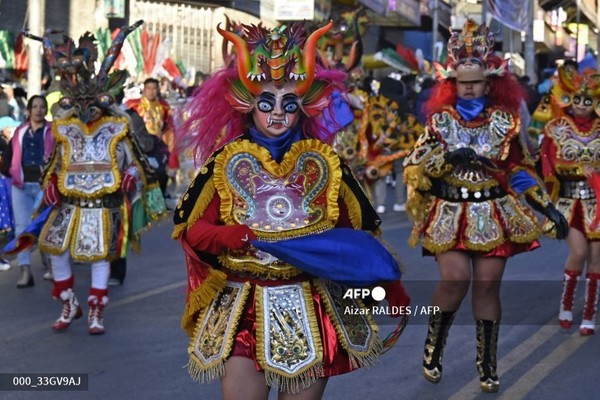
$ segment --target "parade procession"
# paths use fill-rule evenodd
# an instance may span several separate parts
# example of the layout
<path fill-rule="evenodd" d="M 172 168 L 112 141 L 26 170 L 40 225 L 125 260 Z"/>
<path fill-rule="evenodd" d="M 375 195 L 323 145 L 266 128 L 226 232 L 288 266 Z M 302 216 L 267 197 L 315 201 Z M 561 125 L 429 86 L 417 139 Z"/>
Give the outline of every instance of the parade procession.
<path fill-rule="evenodd" d="M 136 0 L 31 0 L 0 3 L 0 332 L 0 393 L 6 399 L 194 398 L 235 400 L 402 399 L 549 399 L 594 398 L 598 381 L 593 367 L 600 350 L 596 333 L 600 278 L 600 98 L 600 0 L 406 0 L 386 1 L 352 0 L 220 2 Z"/>

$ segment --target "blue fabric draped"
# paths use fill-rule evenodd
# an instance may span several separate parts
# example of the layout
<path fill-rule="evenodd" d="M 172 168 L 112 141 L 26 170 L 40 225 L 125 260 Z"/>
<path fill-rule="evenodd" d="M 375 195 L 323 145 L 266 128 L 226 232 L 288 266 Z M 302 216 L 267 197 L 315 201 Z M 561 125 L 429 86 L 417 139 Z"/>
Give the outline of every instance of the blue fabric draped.
<path fill-rule="evenodd" d="M 251 241 L 252 245 L 312 275 L 322 278 L 339 282 L 350 286 L 365 287 L 384 281 L 396 281 L 402 276 L 398 263 L 391 253 L 375 238 L 367 232 L 348 228 L 335 228 L 322 233 L 291 239 L 269 242 L 257 240 Z"/>
<path fill-rule="evenodd" d="M 300 124 L 290 129 L 280 136 L 279 137 L 271 138 L 265 136 L 254 126 L 249 127 L 249 133 L 253 141 L 263 147 L 268 149 L 273 159 L 278 162 L 281 162 L 284 156 L 289 150 L 294 143 L 302 139 L 302 134 Z"/>
<path fill-rule="evenodd" d="M 523 170 L 517 171 L 517 173 L 510 177 L 510 185 L 517 195 L 519 195 L 531 187 L 536 186 L 538 183 L 529 173 Z"/>
<path fill-rule="evenodd" d="M 486 95 L 481 97 L 472 99 L 466 99 L 459 97 L 457 99 L 457 104 L 456 108 L 459 113 L 465 120 L 470 121 L 476 118 L 484 109 L 487 103 L 487 99 Z"/>
<path fill-rule="evenodd" d="M 334 90 L 330 96 L 330 106 L 322 112 L 322 125 L 327 132 L 332 136 L 347 126 L 355 119 L 351 108 L 339 90 Z"/>
<path fill-rule="evenodd" d="M 49 217 L 52 207 L 47 207 L 44 211 L 39 214 L 25 229 L 19 236 L 7 243 L 2 250 L 2 254 L 8 254 L 6 255 L 16 254 L 31 247 L 35 242 L 35 241 L 40 234 L 43 227 Z"/>

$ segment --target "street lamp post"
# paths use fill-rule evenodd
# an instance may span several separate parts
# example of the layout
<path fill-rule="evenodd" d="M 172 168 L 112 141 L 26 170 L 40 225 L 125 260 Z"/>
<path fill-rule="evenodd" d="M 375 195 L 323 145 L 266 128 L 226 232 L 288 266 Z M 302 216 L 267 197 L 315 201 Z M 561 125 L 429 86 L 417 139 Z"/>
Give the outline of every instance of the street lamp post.
<path fill-rule="evenodd" d="M 28 40 L 29 52 L 27 79 L 27 93 L 28 97 L 41 93 L 42 62 L 41 43 L 35 40 Z M 43 36 L 43 26 L 44 0 L 28 0 L 28 12 L 29 16 L 28 21 L 28 28 L 31 33 L 37 36 Z"/>
<path fill-rule="evenodd" d="M 537 83 L 537 75 L 535 72 L 535 45 L 533 37 L 534 6 L 533 1 L 529 1 L 528 4 L 527 15 L 525 48 L 524 48 L 526 75 L 530 77 L 532 83 Z"/>

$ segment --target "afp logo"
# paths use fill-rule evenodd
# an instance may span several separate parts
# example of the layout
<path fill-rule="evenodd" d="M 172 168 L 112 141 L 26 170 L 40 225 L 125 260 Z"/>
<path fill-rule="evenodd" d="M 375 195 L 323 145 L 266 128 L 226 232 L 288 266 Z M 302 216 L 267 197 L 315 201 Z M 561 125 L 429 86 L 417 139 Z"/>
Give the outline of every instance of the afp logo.
<path fill-rule="evenodd" d="M 371 289 L 367 288 L 348 288 L 345 293 L 343 297 L 345 299 L 362 299 L 360 300 L 368 299 L 369 297 L 376 301 L 380 301 L 384 300 L 386 296 L 386 292 L 384 288 L 379 286 L 377 286 Z"/>

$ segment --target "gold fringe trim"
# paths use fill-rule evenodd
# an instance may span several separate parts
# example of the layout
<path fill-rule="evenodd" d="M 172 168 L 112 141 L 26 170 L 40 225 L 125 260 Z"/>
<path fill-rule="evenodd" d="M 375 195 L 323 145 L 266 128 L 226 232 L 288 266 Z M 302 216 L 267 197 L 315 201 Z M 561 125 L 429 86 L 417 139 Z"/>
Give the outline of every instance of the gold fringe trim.
<path fill-rule="evenodd" d="M 288 279 L 300 275 L 303 271 L 289 264 L 284 263 L 276 268 L 266 265 L 253 262 L 249 260 L 248 261 L 234 262 L 227 254 L 218 255 L 218 259 L 223 266 L 233 271 L 242 272 L 247 272 L 268 279 Z"/>
<path fill-rule="evenodd" d="M 204 212 L 212 200 L 215 194 L 215 188 L 213 180 L 208 180 L 197 199 L 189 216 L 186 222 L 175 225 L 171 237 L 177 240 L 184 231 L 202 217 Z M 183 213 L 179 206 L 175 212 L 179 212 Z M 188 193 L 186 192 L 182 198 L 183 199 Z"/>
<path fill-rule="evenodd" d="M 220 358 L 216 359 L 208 364 L 203 364 L 199 357 L 194 353 L 196 341 L 201 327 L 205 326 L 203 323 L 207 313 L 210 312 L 210 306 L 213 300 L 217 298 L 217 294 L 202 311 L 196 321 L 196 325 L 193 331 L 188 349 L 189 359 L 187 366 L 188 372 L 194 381 L 202 383 L 207 383 L 224 376 L 225 368 L 225 363 L 230 354 L 237 332 L 237 327 L 239 323 L 240 317 L 244 310 L 248 295 L 250 291 L 251 284 L 246 281 L 239 289 L 236 301 L 231 305 L 235 307 L 232 311 L 234 313 L 229 318 L 228 323 L 229 327 L 226 333 L 227 337 L 224 338 L 224 342 L 221 347 Z"/>
<path fill-rule="evenodd" d="M 213 365 L 207 368 L 202 367 L 201 361 L 197 358 L 195 354 L 191 353 L 189 356 L 189 360 L 186 366 L 188 372 L 191 377 L 195 382 L 204 383 L 208 383 L 221 378 L 225 375 L 225 366 L 223 360 L 221 360 Z"/>
<path fill-rule="evenodd" d="M 308 139 L 295 142 L 279 164 L 272 159 L 268 150 L 248 140 L 241 140 L 233 142 L 224 147 L 222 151 L 215 159 L 214 174 L 213 178 L 215 187 L 221 197 L 220 213 L 223 220 L 226 224 L 236 223 L 233 218 L 233 195 L 234 191 L 230 186 L 226 171 L 226 166 L 233 156 L 240 153 L 248 153 L 254 156 L 261 164 L 263 169 L 273 176 L 283 177 L 292 171 L 300 155 L 306 152 L 315 152 L 322 156 L 327 164 L 329 175 L 329 179 L 326 196 L 327 200 L 327 219 L 334 224 L 339 219 L 338 195 L 342 174 L 339 157 L 330 146 L 316 139 Z"/>
<path fill-rule="evenodd" d="M 352 351 L 348 351 L 349 360 L 351 364 L 354 369 L 363 368 L 367 369 L 377 364 L 380 358 L 383 353 L 384 348 L 383 343 L 380 337 L 375 333 L 375 335 L 371 344 L 369 353 L 363 354 L 359 354 Z"/>
<path fill-rule="evenodd" d="M 414 225 L 408 240 L 408 244 L 411 248 L 415 248 L 418 245 L 421 233 L 421 232 L 420 228 L 419 230 L 416 225 Z"/>
<path fill-rule="evenodd" d="M 552 175 L 553 176 L 549 176 L 545 177 L 544 181 L 546 184 L 546 188 L 548 184 L 552 184 L 552 189 L 549 195 L 553 203 L 554 203 L 559 199 L 560 182 L 556 176 Z"/>
<path fill-rule="evenodd" d="M 319 379 L 324 377 L 324 370 L 322 362 L 320 362 L 305 371 L 293 377 L 287 377 L 273 371 L 265 370 L 265 379 L 268 386 L 275 387 L 280 392 L 285 392 L 295 394 L 299 393 L 300 391 L 309 387 L 318 381 Z"/>
<path fill-rule="evenodd" d="M 441 253 L 449 250 L 455 246 L 457 242 L 457 240 L 455 239 L 446 243 L 442 245 L 435 242 L 427 237 L 424 237 L 423 240 L 422 244 L 425 249 L 433 253 Z"/>
<path fill-rule="evenodd" d="M 182 317 L 182 328 L 190 337 L 193 336 L 194 330 L 195 314 L 200 310 L 208 306 L 213 299 L 223 290 L 227 282 L 227 276 L 224 272 L 214 269 L 210 269 L 207 278 L 189 295 L 189 299 L 185 307 L 184 313 Z"/>
<path fill-rule="evenodd" d="M 325 285 L 319 280 L 315 280 L 314 285 L 322 300 L 325 307 L 325 310 L 333 325 L 337 335 L 339 342 L 347 353 L 353 370 L 363 367 L 368 368 L 375 365 L 383 353 L 383 343 L 381 339 L 378 335 L 379 328 L 370 315 L 364 315 L 373 332 L 373 336 L 371 342 L 367 345 L 368 349 L 364 352 L 358 352 L 351 348 L 344 333 L 340 320 L 337 316 L 336 310 L 330 300 L 330 295 L 326 289 Z M 362 308 L 367 308 L 360 300 L 356 300 L 357 305 Z"/>
<path fill-rule="evenodd" d="M 426 191 L 430 190 L 432 185 L 430 180 L 424 173 L 422 166 L 418 165 L 410 165 L 405 167 L 403 175 L 404 181 L 406 185 L 414 188 L 415 190 Z"/>
<path fill-rule="evenodd" d="M 361 207 L 360 203 L 352 191 L 346 183 L 342 182 L 339 190 L 339 194 L 343 201 L 347 206 L 349 219 L 354 229 L 360 229 L 362 226 L 362 216 Z"/>
<path fill-rule="evenodd" d="M 291 239 L 310 235 L 327 231 L 335 227 L 334 223 L 328 220 L 324 220 L 311 225 L 299 228 L 281 231 L 274 231 L 270 232 L 262 230 L 254 232 L 259 240 L 271 241 L 272 242 L 287 239 Z M 251 225 L 250 228 L 254 228 Z"/>

